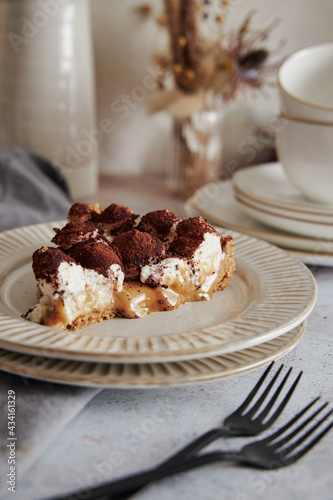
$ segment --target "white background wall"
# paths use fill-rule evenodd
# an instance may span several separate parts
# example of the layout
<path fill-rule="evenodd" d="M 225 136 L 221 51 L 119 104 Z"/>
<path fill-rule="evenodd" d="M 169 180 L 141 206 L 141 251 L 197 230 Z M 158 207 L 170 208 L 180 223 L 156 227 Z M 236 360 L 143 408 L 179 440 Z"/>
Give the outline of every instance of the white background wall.
<path fill-rule="evenodd" d="M 165 167 L 165 159 L 168 136 L 169 118 L 163 114 L 147 116 L 144 96 L 138 87 L 144 87 L 148 80 L 146 67 L 152 63 L 150 57 L 153 50 L 162 45 L 161 31 L 154 22 L 153 17 L 141 17 L 135 8 L 143 4 L 150 4 L 153 8 L 153 15 L 161 11 L 161 0 L 151 0 L 147 3 L 140 0 L 91 0 L 96 76 L 98 119 L 111 118 L 114 124 L 113 132 L 105 136 L 101 146 L 100 165 L 102 171 L 112 173 L 162 172 Z M 254 8 L 257 12 L 253 19 L 253 28 L 264 28 L 275 19 L 279 19 L 280 23 L 271 34 L 268 45 L 271 50 L 277 48 L 281 40 L 285 41 L 283 48 L 279 50 L 275 60 L 281 59 L 285 56 L 301 48 L 322 42 L 333 41 L 333 0 L 231 0 L 232 7 L 227 25 L 230 29 L 240 24 L 247 13 Z M 266 125 L 271 123 L 271 117 L 278 111 L 279 105 L 278 91 L 276 87 L 266 91 L 265 95 L 249 95 L 238 99 L 228 110 L 224 137 L 225 149 L 225 163 L 234 158 L 241 164 L 247 161 L 239 147 L 252 133 L 257 123 Z M 132 92 L 132 97 L 129 105 L 119 102 Z"/>

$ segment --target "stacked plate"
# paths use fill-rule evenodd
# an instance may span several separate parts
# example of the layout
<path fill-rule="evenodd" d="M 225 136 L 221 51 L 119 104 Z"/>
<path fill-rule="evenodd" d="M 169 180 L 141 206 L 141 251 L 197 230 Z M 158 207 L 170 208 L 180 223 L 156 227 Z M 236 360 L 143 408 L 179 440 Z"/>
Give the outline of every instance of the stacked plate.
<path fill-rule="evenodd" d="M 156 387 L 213 380 L 248 370 L 284 355 L 298 343 L 305 331 L 306 319 L 314 305 L 316 297 L 316 284 L 312 275 L 304 265 L 282 250 L 263 241 L 228 230 L 235 240 L 237 270 L 225 290 L 215 293 L 211 301 L 187 304 L 174 311 L 157 313 L 138 320 L 119 318 L 86 327 L 75 332 L 54 329 L 27 321 L 21 317 L 35 302 L 36 285 L 31 266 L 31 255 L 35 249 L 48 244 L 53 234 L 52 228 L 64 222 L 54 222 L 11 230 L 0 234 L 0 369 L 25 376 L 44 380 L 77 385 L 126 388 L 139 387 Z"/>
<path fill-rule="evenodd" d="M 308 264 L 333 266 L 333 206 L 321 205 L 306 199 L 291 185 L 280 163 L 271 163 L 251 167 L 238 171 L 230 181 L 209 184 L 198 190 L 192 198 L 186 202 L 185 209 L 189 215 L 200 214 L 207 218 L 213 223 L 240 231 L 275 244 L 287 250 Z"/>

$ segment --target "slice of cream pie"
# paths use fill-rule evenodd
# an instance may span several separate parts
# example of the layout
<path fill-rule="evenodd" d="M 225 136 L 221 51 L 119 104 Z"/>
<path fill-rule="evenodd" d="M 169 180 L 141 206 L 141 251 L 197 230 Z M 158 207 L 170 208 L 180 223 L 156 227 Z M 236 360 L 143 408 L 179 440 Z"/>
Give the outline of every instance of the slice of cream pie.
<path fill-rule="evenodd" d="M 52 240 L 55 247 L 43 247 L 33 253 L 33 269 L 38 285 L 39 302 L 25 314 L 24 318 L 51 327 L 72 330 L 116 316 L 138 318 L 154 312 L 176 309 L 184 303 L 210 299 L 213 293 L 225 288 L 235 268 L 233 240 L 231 236 L 223 237 L 201 216 L 183 220 L 168 210 L 162 210 L 151 212 L 141 217 L 122 205 L 112 204 L 103 211 L 96 205 L 77 203 L 70 208 L 67 224 L 61 229 L 55 229 L 56 234 Z"/>

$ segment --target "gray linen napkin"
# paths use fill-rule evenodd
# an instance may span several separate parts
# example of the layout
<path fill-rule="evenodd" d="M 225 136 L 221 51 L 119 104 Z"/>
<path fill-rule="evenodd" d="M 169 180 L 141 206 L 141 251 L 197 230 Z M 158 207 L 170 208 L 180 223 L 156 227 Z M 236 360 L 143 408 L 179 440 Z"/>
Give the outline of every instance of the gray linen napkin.
<path fill-rule="evenodd" d="M 0 498 L 7 491 L 10 453 L 10 443 L 15 443 L 15 455 L 16 477 L 18 481 L 66 426 L 99 391 L 99 389 L 68 386 L 38 381 L 6 373 L 0 370 Z M 30 152 L 18 147 L 14 146 L 0 151 L 0 231 L 31 224 L 65 218 L 72 202 L 65 182 L 60 174 L 46 161 Z M 8 391 L 15 391 L 15 436 L 10 436 L 8 424 L 14 420 L 8 418 Z"/>
<path fill-rule="evenodd" d="M 66 184 L 61 175 L 46 161 L 23 148 L 12 146 L 0 151 L 0 231 L 27 225 L 66 218 L 71 201 Z"/>
<path fill-rule="evenodd" d="M 0 372 L 0 435 L 1 439 L 0 448 L 0 499 L 8 490 L 10 477 L 7 476 L 10 465 L 8 461 L 14 458 L 15 474 L 15 482 L 18 486 L 21 479 L 27 471 L 69 423 L 101 389 L 75 387 L 38 381 L 18 376 Z M 12 395 L 14 390 L 15 396 L 15 425 L 14 436 L 9 434 L 8 422 L 13 422 L 8 419 L 8 394 Z"/>

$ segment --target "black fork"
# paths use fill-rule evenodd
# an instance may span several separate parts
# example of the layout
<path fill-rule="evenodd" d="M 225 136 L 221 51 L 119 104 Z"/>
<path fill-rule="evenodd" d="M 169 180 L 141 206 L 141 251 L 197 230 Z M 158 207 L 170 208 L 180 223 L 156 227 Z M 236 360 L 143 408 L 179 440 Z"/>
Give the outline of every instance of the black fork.
<path fill-rule="evenodd" d="M 299 412 L 289 421 L 282 427 L 269 436 L 261 440 L 255 441 L 243 447 L 240 451 L 232 452 L 217 451 L 194 456 L 186 461 L 182 464 L 178 464 L 184 470 L 189 470 L 199 466 L 214 462 L 227 460 L 237 462 L 245 465 L 263 469 L 274 469 L 284 467 L 294 463 L 302 457 L 316 445 L 333 426 L 333 422 L 330 418 L 333 413 L 332 408 L 319 419 L 315 418 L 327 407 L 328 403 L 324 403 L 295 428 L 294 425 L 320 398 L 316 398 Z M 315 432 L 321 428 L 320 432 Z M 173 468 L 177 468 L 177 463 Z"/>
<path fill-rule="evenodd" d="M 275 362 L 272 362 L 265 371 L 244 401 L 238 408 L 225 419 L 222 426 L 210 430 L 197 438 L 162 464 L 161 467 L 168 466 L 187 459 L 203 448 L 217 439 L 223 437 L 250 436 L 256 436 L 265 430 L 275 422 L 282 412 L 290 399 L 299 382 L 303 372 L 299 373 L 289 390 L 271 416 L 267 418 L 287 381 L 292 371 L 292 366 L 288 371 L 272 395 L 264 408 L 261 408 L 271 392 L 284 366 L 283 363 L 279 368 L 272 379 L 256 402 L 251 406 L 256 396 L 273 366 Z"/>
<path fill-rule="evenodd" d="M 300 372 L 285 395 L 282 400 L 269 418 L 268 416 L 277 400 L 289 377 L 292 371 L 291 367 L 273 392 L 273 389 L 283 369 L 283 363 L 276 372 L 259 398 L 255 401 L 256 397 L 263 385 L 274 364 L 274 360 L 267 368 L 246 398 L 238 408 L 225 419 L 222 426 L 212 429 L 200 436 L 171 457 L 158 466 L 155 470 L 166 470 L 184 462 L 194 456 L 200 450 L 217 439 L 222 437 L 255 436 L 262 432 L 272 425 L 280 415 L 290 399 L 298 384 L 303 373 Z M 70 495 L 71 499 L 79 498 L 79 493 Z M 144 483 L 136 489 L 132 488 L 131 493 L 135 492 L 147 483 Z M 97 497 L 88 497 L 91 498 L 99 498 Z"/>
<path fill-rule="evenodd" d="M 333 422 L 329 418 L 333 410 L 328 411 L 320 420 L 314 421 L 327 405 L 326 402 L 294 429 L 293 425 L 319 400 L 316 398 L 280 429 L 264 439 L 253 442 L 245 446 L 239 451 L 219 451 L 204 453 L 200 455 L 195 455 L 181 462 L 172 463 L 167 467 L 159 467 L 93 488 L 85 493 L 90 500 L 103 499 L 113 499 L 126 498 L 148 484 L 166 477 L 212 463 L 223 461 L 231 461 L 242 465 L 264 469 L 274 469 L 283 467 L 294 463 L 308 452 L 333 427 Z M 82 498 L 78 493 L 52 500 L 72 500 Z M 319 432 L 315 434 L 326 421 L 329 423 Z M 302 431 L 306 432 L 300 435 Z"/>

